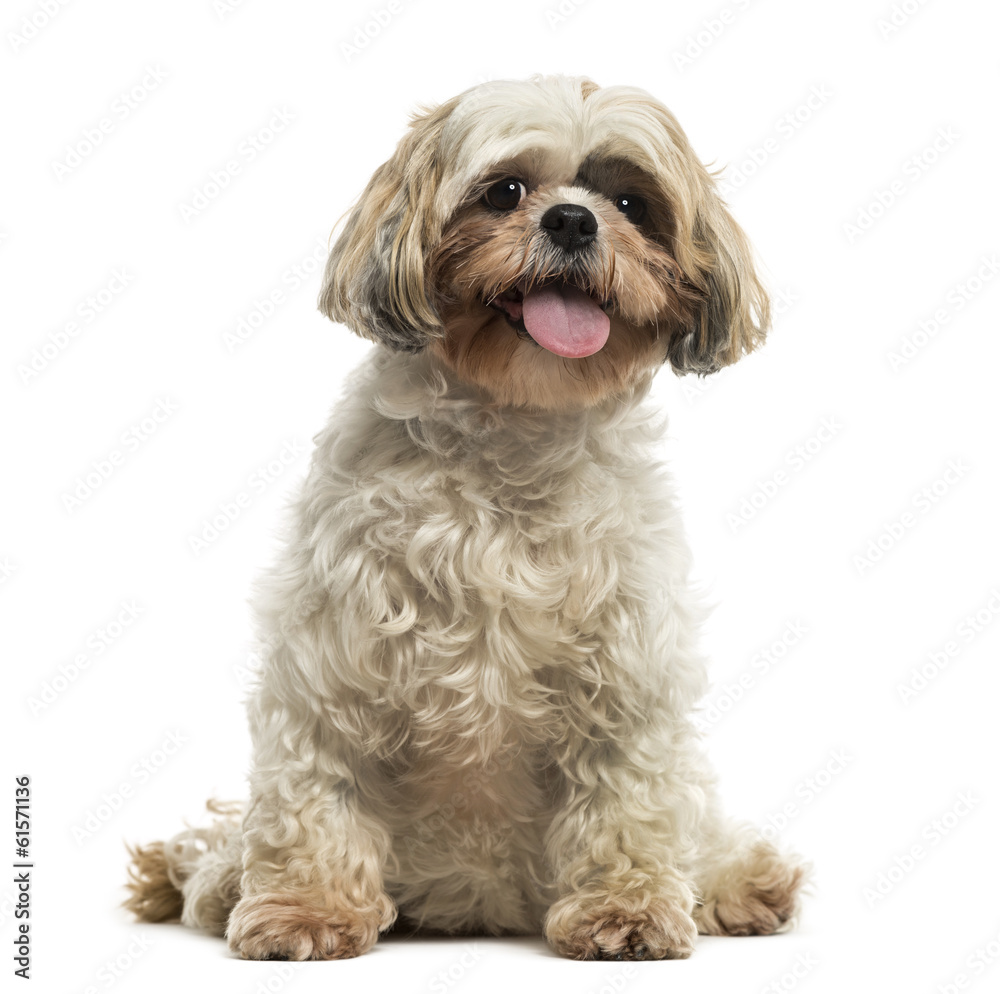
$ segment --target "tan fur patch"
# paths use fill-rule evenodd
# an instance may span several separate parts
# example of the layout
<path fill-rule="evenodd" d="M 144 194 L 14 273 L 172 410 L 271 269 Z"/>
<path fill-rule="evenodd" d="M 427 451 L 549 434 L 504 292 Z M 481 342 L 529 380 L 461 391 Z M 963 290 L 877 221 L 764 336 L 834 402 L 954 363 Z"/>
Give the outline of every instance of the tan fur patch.
<path fill-rule="evenodd" d="M 131 862 L 128 869 L 129 879 L 126 885 L 132 894 L 122 905 L 141 921 L 160 922 L 180 920 L 183 904 L 182 895 L 171 879 L 168 870 L 168 864 L 162 842 L 154 842 L 147 846 L 129 847 Z"/>
<path fill-rule="evenodd" d="M 629 388 L 663 363 L 675 330 L 694 326 L 701 296 L 684 279 L 676 262 L 663 247 L 644 237 L 607 199 L 592 193 L 585 198 L 600 219 L 601 236 L 595 254 L 584 263 L 573 257 L 560 263 L 572 268 L 572 279 L 599 299 L 612 300 L 611 329 L 607 344 L 596 354 L 580 359 L 562 358 L 520 337 L 503 316 L 487 305 L 497 294 L 513 286 L 561 276 L 544 262 L 551 248 L 537 220 L 548 206 L 559 201 L 562 187 L 538 191 L 528 198 L 534 206 L 500 217 L 477 203 L 459 212 L 446 229 L 432 262 L 445 338 L 431 341 L 428 348 L 464 381 L 480 388 L 496 404 L 551 411 L 571 411 L 587 407 Z"/>
<path fill-rule="evenodd" d="M 433 342 L 428 349 L 447 364 L 463 381 L 479 387 L 494 404 L 541 411 L 566 412 L 589 407 L 612 395 L 625 392 L 653 367 L 662 363 L 666 343 L 613 317 L 608 344 L 595 355 L 580 359 L 565 359 L 519 338 L 503 317 L 491 311 L 482 312 L 473 306 L 468 310 L 447 311 L 448 337 L 444 342 Z"/>

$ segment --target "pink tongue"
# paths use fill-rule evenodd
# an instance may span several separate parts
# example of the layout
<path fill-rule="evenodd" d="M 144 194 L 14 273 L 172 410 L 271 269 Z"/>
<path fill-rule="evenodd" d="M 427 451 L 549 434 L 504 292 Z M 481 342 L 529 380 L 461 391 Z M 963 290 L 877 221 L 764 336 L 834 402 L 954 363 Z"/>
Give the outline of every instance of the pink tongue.
<path fill-rule="evenodd" d="M 578 288 L 568 285 L 549 285 L 531 291 L 524 296 L 522 316 L 527 331 L 537 343 L 554 354 L 571 358 L 585 357 L 598 352 L 609 338 L 610 318 L 590 296 Z"/>

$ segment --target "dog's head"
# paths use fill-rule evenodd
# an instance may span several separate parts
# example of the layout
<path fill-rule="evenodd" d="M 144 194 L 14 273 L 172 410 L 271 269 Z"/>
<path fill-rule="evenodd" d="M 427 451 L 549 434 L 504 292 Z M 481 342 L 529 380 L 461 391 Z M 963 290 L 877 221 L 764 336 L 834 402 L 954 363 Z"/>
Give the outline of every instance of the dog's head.
<path fill-rule="evenodd" d="M 749 242 L 716 194 L 711 176 L 695 156 L 673 114 L 642 90 L 624 87 L 600 88 L 587 80 L 541 76 L 524 82 L 487 82 L 415 118 L 392 158 L 376 171 L 332 248 L 320 297 L 320 310 L 362 335 L 398 351 L 431 351 L 463 380 L 480 387 L 498 404 L 555 410 L 579 408 L 625 388 L 669 359 L 677 372 L 713 373 L 762 343 L 768 324 L 768 299 L 754 271 Z"/>

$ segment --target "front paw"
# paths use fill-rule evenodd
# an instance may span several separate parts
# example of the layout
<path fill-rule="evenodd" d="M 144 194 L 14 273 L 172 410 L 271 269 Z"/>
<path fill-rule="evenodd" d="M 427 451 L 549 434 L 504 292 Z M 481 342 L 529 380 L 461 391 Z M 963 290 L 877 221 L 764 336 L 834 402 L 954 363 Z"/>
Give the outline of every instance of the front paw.
<path fill-rule="evenodd" d="M 648 899 L 613 897 L 598 899 L 581 895 L 568 895 L 551 908 L 546 918 L 545 935 L 555 951 L 564 956 L 580 960 L 605 959 L 635 960 L 644 959 L 684 959 L 692 954 L 697 931 L 694 921 L 682 907 L 659 898 Z"/>
<path fill-rule="evenodd" d="M 351 958 L 366 952 L 375 942 L 380 927 L 387 927 L 395 912 L 380 914 L 376 911 L 363 912 L 350 908 L 328 909 L 309 904 L 292 894 L 265 894 L 242 899 L 231 912 L 226 933 L 230 949 L 244 959 L 261 960 L 322 960 Z"/>

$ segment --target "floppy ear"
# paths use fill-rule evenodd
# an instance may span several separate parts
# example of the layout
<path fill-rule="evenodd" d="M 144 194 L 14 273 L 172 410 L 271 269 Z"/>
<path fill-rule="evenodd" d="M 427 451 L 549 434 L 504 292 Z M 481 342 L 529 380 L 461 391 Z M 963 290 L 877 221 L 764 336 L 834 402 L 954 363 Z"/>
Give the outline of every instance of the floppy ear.
<path fill-rule="evenodd" d="M 345 324 L 357 334 L 401 351 L 419 352 L 430 338 L 443 333 L 439 318 L 428 297 L 425 282 L 425 254 L 436 239 L 432 207 L 440 172 L 437 150 L 443 126 L 456 101 L 415 117 L 392 157 L 376 170 L 333 246 L 325 270 L 318 308 L 331 319 Z"/>
<path fill-rule="evenodd" d="M 693 372 L 703 375 L 714 372 L 736 361 L 762 344 L 770 324 L 770 303 L 766 292 L 755 271 L 753 251 L 747 238 L 714 190 L 714 182 L 706 172 L 700 203 L 693 219 L 690 235 L 694 265 L 687 272 L 689 277 L 705 294 L 700 316 L 694 327 L 679 332 L 671 342 L 667 356 L 678 375 Z"/>

